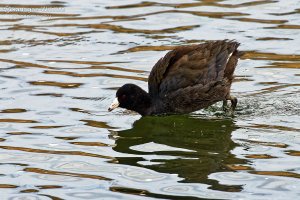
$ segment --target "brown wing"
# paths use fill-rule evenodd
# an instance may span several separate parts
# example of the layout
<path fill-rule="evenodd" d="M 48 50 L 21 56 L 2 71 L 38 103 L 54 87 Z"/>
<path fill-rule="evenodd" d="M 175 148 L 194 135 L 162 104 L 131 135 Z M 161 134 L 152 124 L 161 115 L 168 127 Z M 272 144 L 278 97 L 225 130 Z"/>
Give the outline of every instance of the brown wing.
<path fill-rule="evenodd" d="M 236 50 L 239 45 L 240 44 L 234 41 L 222 40 L 224 41 L 212 41 L 197 45 L 185 46 L 179 47 L 169 52 L 155 64 L 149 76 L 148 84 L 149 90 L 149 94 L 153 97 L 163 98 L 169 94 L 183 89 L 188 87 L 203 86 L 207 86 L 209 83 L 222 80 L 225 74 L 229 78 L 233 73 L 235 65 L 226 70 L 227 63 L 232 62 L 238 59 L 231 60 L 232 55 Z"/>
<path fill-rule="evenodd" d="M 216 82 L 212 82 L 205 85 L 199 84 L 193 86 L 189 86 L 175 91 L 169 94 L 164 97 L 164 101 L 166 102 L 166 106 L 170 112 L 179 113 L 187 113 L 202 109 L 207 107 L 221 100 L 225 99 L 228 91 L 227 90 L 228 82 L 222 82 L 218 81 Z"/>

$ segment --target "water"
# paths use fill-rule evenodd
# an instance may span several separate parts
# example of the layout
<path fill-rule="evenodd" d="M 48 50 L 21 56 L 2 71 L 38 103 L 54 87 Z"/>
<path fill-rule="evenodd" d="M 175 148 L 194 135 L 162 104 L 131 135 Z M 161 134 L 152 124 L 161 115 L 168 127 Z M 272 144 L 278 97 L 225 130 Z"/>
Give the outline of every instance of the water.
<path fill-rule="evenodd" d="M 123 0 L 103 1 L 38 1 L 30 0 L 25 3 L 14 0 L 2 0 L 0 6 L 0 61 L 1 65 L 0 82 L 1 91 L 0 102 L 0 199 L 155 199 L 298 199 L 300 195 L 300 152 L 299 125 L 300 103 L 299 97 L 300 35 L 299 0 L 257 1 L 250 0 L 156 1 Z M 183 116 L 149 117 L 142 118 L 135 113 L 120 109 L 109 113 L 107 109 L 114 97 L 117 88 L 128 82 L 137 84 L 146 89 L 149 72 L 157 60 L 176 45 L 195 44 L 208 39 L 235 39 L 241 43 L 240 49 L 246 52 L 236 70 L 236 78 L 232 87 L 233 93 L 239 100 L 236 116 L 232 118 L 224 115 L 220 103 L 205 110 Z"/>

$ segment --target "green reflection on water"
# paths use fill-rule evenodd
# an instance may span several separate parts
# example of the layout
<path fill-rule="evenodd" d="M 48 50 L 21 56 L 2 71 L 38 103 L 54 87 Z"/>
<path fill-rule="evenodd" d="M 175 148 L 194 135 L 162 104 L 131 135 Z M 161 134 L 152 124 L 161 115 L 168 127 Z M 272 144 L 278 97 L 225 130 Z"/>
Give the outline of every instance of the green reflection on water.
<path fill-rule="evenodd" d="M 135 122 L 132 129 L 117 132 L 119 136 L 113 149 L 119 152 L 140 155 L 157 155 L 157 159 L 150 161 L 160 163 L 153 165 L 145 165 L 144 167 L 160 172 L 173 174 L 177 174 L 184 179 L 183 182 L 198 182 L 210 184 L 214 189 L 223 190 L 227 190 L 225 186 L 220 185 L 214 181 L 208 179 L 208 175 L 215 172 L 230 171 L 230 169 L 225 166 L 239 164 L 245 164 L 246 160 L 237 158 L 230 152 L 239 145 L 231 140 L 232 132 L 238 128 L 232 119 L 206 119 L 194 118 L 190 116 L 168 116 L 164 117 L 145 117 Z M 147 143 L 151 146 L 152 142 L 177 148 L 186 149 L 182 151 L 159 151 L 154 148 L 153 152 L 144 152 L 143 148 L 138 149 L 131 147 L 139 145 L 143 147 L 143 144 Z M 145 160 L 141 158 L 118 158 L 120 163 L 130 165 L 139 165 L 138 162 Z M 174 160 L 162 156 L 177 156 Z M 233 188 L 238 189 L 238 185 Z"/>

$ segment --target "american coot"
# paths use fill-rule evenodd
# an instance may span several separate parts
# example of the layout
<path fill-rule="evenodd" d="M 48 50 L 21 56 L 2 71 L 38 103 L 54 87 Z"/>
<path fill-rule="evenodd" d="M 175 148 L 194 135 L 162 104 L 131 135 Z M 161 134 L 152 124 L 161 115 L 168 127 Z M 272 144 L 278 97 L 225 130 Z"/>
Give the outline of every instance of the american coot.
<path fill-rule="evenodd" d="M 148 78 L 148 93 L 138 86 L 133 84 L 126 84 L 119 88 L 116 94 L 116 98 L 110 106 L 108 110 L 110 111 L 118 107 L 124 108 L 135 111 L 143 116 L 150 115 L 173 114 L 181 114 L 193 112 L 207 107 L 219 101 L 223 101 L 223 108 L 226 108 L 227 100 L 231 100 L 231 111 L 233 112 L 237 104 L 237 98 L 230 95 L 230 89 L 233 79 L 233 74 L 241 53 L 237 50 L 239 43 L 231 40 L 220 40 L 216 41 L 209 41 L 198 45 L 180 46 L 169 52 L 155 64 Z"/>

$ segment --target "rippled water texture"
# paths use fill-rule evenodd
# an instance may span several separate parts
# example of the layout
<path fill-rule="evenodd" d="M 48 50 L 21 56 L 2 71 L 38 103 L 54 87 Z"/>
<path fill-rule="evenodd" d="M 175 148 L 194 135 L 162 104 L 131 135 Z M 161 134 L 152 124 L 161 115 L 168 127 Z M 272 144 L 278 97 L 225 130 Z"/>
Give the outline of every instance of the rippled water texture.
<path fill-rule="evenodd" d="M 299 94 L 300 78 L 300 0 L 165 0 L 150 1 L 132 0 L 46 1 L 30 0 L 26 1 L 4 0 L 0 4 L 0 89 L 0 189 L 1 199 L 54 199 L 206 199 L 300 199 L 300 128 L 299 124 L 300 104 Z M 240 49 L 245 52 L 236 70 L 236 78 L 232 88 L 233 94 L 239 98 L 236 115 L 233 119 L 223 114 L 220 104 L 186 116 L 149 117 L 141 118 L 138 114 L 120 109 L 109 113 L 107 109 L 114 97 L 118 87 L 129 82 L 137 84 L 147 89 L 147 78 L 152 67 L 159 58 L 176 45 L 197 44 L 206 40 L 226 39 L 235 39 L 241 43 Z"/>

